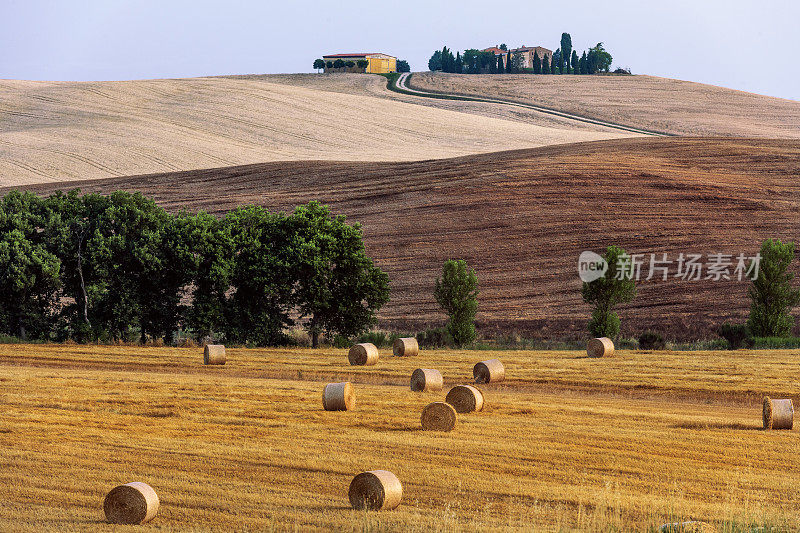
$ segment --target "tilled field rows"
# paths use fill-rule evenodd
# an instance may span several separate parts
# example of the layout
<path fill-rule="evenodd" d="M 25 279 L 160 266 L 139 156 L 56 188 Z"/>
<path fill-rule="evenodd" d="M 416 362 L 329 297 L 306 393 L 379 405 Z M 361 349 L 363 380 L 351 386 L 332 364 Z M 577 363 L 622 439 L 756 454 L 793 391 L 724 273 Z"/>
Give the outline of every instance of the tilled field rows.
<path fill-rule="evenodd" d="M 78 186 L 86 192 L 107 192 L 119 189 L 141 191 L 169 209 L 205 210 L 220 215 L 242 204 L 257 203 L 275 210 L 286 210 L 315 199 L 363 224 L 367 251 L 391 278 L 392 300 L 379 314 L 384 323 L 413 326 L 445 320 L 432 297 L 433 284 L 446 258 L 464 258 L 477 270 L 480 286 L 479 320 L 485 325 L 546 337 L 572 332 L 582 335 L 590 308 L 582 302 L 576 259 L 583 250 L 603 251 L 610 244 L 620 245 L 632 253 L 663 255 L 675 261 L 680 253 L 754 255 L 765 238 L 797 239 L 797 214 L 800 210 L 800 141 L 780 140 L 671 138 L 614 140 L 463 157 L 448 160 L 384 164 L 319 162 L 278 163 L 28 187 L 41 193 Z M 674 278 L 678 267 L 673 263 L 669 280 L 642 281 L 636 301 L 621 311 L 626 334 L 653 328 L 677 338 L 694 338 L 711 333 L 723 320 L 744 318 L 748 308 L 747 281 L 687 281 Z"/>

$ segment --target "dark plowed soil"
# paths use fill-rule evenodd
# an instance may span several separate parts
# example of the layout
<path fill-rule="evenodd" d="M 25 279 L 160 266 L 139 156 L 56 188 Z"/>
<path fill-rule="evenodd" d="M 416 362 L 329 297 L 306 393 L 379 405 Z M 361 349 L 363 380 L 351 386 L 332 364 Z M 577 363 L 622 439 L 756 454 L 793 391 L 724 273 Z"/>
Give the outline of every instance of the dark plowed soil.
<path fill-rule="evenodd" d="M 410 163 L 286 162 L 90 181 L 73 184 L 88 192 L 107 192 L 119 189 L 142 191 L 170 210 L 185 208 L 221 214 L 241 204 L 259 203 L 275 210 L 289 210 L 302 203 L 318 199 L 363 225 L 368 252 L 392 279 L 392 301 L 380 312 L 383 323 L 398 326 L 444 322 L 432 295 L 434 280 L 446 258 L 464 258 L 476 269 L 481 285 L 479 320 L 486 327 L 546 337 L 580 334 L 590 313 L 581 298 L 576 259 L 583 250 L 601 251 L 612 243 L 645 255 L 645 277 L 651 252 L 676 260 L 679 253 L 754 254 L 766 237 L 797 240 L 800 223 L 800 140 L 680 138 L 612 140 Z M 620 310 L 625 333 L 652 328 L 679 339 L 703 337 L 725 319 L 742 319 L 748 313 L 747 282 L 672 280 L 678 265 L 672 263 L 669 281 L 641 281 L 635 303 Z M 73 187 L 68 183 L 29 186 L 40 194 Z"/>

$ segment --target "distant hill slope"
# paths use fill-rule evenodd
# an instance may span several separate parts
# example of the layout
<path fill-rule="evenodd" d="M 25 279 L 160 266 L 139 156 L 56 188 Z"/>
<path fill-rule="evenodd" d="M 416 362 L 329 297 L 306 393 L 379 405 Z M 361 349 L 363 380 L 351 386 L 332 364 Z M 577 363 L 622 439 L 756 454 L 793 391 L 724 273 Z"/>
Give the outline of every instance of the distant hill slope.
<path fill-rule="evenodd" d="M 575 114 L 641 128 L 681 135 L 700 135 L 787 138 L 800 139 L 800 102 L 755 94 L 714 86 L 680 80 L 641 75 L 632 76 L 490 75 L 463 75 L 425 72 L 412 74 L 409 86 L 421 90 L 476 96 L 487 96 L 540 105 Z"/>
<path fill-rule="evenodd" d="M 553 122 L 536 123 L 463 112 L 457 107 L 445 108 L 417 105 L 403 99 L 379 98 L 364 90 L 335 92 L 271 82 L 261 76 L 112 82 L 44 82 L 0 80 L 0 186 L 93 178 L 291 160 L 334 160 L 379 161 L 422 160 L 517 148 L 621 137 L 620 133 Z M 376 76 L 354 75 L 359 81 L 366 80 L 385 84 L 385 80 Z"/>
<path fill-rule="evenodd" d="M 376 164 L 352 162 L 288 162 L 29 187 L 41 193 L 79 185 L 86 191 L 140 190 L 171 210 L 185 207 L 219 214 L 245 203 L 259 203 L 275 210 L 287 210 L 311 200 L 319 200 L 363 224 L 368 252 L 391 277 L 392 300 L 381 313 L 382 321 L 394 324 L 444 322 L 432 295 L 433 283 L 446 258 L 463 258 L 476 268 L 481 286 L 479 318 L 485 325 L 543 335 L 582 334 L 590 311 L 581 299 L 576 260 L 582 250 L 603 251 L 608 244 L 621 245 L 632 253 L 667 253 L 675 261 L 679 253 L 756 254 L 762 240 L 770 237 L 797 240 L 797 214 L 800 210 L 800 141 L 672 137 L 626 139 L 556 146 L 432 161 Z M 748 310 L 747 283 L 674 280 L 641 282 L 635 303 L 621 312 L 626 335 L 652 328 L 684 339 L 706 334 L 726 319 L 742 319 Z"/>

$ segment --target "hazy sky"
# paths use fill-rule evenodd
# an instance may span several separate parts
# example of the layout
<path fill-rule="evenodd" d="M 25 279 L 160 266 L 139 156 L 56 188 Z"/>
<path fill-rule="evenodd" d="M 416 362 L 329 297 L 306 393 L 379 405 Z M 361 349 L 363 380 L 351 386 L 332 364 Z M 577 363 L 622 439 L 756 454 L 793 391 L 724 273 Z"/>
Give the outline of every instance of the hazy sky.
<path fill-rule="evenodd" d="M 426 70 L 431 52 L 445 44 L 455 51 L 498 44 L 558 47 L 562 31 L 571 33 L 573 46 L 580 51 L 601 41 L 614 57 L 614 66 L 630 67 L 632 71 L 720 85 L 748 91 L 800 100 L 800 68 L 797 61 L 800 30 L 800 0 L 672 0 L 653 2 L 642 0 L 515 2 L 460 1 L 451 3 L 411 0 L 401 2 L 355 1 L 172 1 L 166 0 L 96 1 L 0 0 L 0 78 L 64 80 L 98 80 L 193 76 L 242 73 L 311 72 L 313 60 L 326 53 L 382 51 L 408 60 L 413 70 Z"/>

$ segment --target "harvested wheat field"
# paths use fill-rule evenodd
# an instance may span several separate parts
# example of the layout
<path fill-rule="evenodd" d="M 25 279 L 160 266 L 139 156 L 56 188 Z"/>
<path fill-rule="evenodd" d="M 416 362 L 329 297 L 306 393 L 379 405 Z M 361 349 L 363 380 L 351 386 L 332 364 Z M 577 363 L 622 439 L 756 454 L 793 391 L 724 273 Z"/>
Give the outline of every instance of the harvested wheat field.
<path fill-rule="evenodd" d="M 800 463 L 797 431 L 761 431 L 761 394 L 800 396 L 797 374 L 800 351 L 749 352 L 638 353 L 623 351 L 608 359 L 590 359 L 580 352 L 525 352 L 425 351 L 417 358 L 381 360 L 376 367 L 350 368 L 344 350 L 228 350 L 228 364 L 211 368 L 198 361 L 199 349 L 79 346 L 5 345 L 0 346 L 0 482 L 6 489 L 0 513 L 0 529 L 6 531 L 109 530 L 103 519 L 103 498 L 112 487 L 135 480 L 151 485 L 161 501 L 157 517 L 136 530 L 402 530 L 406 531 L 595 530 L 643 531 L 669 521 L 700 520 L 714 523 L 720 531 L 742 530 L 744 526 L 800 527 Z M 451 433 L 423 432 L 419 419 L 423 406 L 443 399 L 444 392 L 420 395 L 408 390 L 408 374 L 420 362 L 436 363 L 449 385 L 469 379 L 472 361 L 501 357 L 509 375 L 499 386 L 483 385 L 486 403 L 482 412 L 462 414 Z M 403 501 L 396 510 L 371 513 L 351 510 L 347 487 L 358 472 L 380 469 L 395 472 L 403 486 Z M 319 402 L 325 382 L 351 380 L 359 398 L 355 411 L 325 412 Z"/>
<path fill-rule="evenodd" d="M 425 72 L 412 74 L 408 85 L 417 90 L 493 98 L 538 105 L 591 118 L 678 135 L 718 135 L 748 137 L 788 138 L 800 139 L 800 102 L 681 80 L 642 75 L 630 76 L 595 76 L 477 75 L 464 75 Z"/>
<path fill-rule="evenodd" d="M 119 189 L 141 191 L 172 211 L 184 208 L 222 214 L 242 204 L 257 203 L 274 210 L 287 210 L 316 199 L 363 225 L 367 252 L 391 278 L 392 299 L 379 313 L 383 325 L 413 328 L 445 322 L 431 292 L 444 260 L 463 257 L 477 272 L 480 290 L 478 319 L 484 327 L 548 338 L 570 334 L 583 338 L 591 308 L 582 301 L 576 263 L 583 250 L 602 251 L 612 243 L 634 253 L 666 253 L 674 261 L 680 253 L 721 253 L 754 255 L 766 237 L 795 240 L 800 197 L 800 141 L 704 138 L 639 138 L 557 146 L 433 161 L 386 164 L 319 162 L 281 163 L 26 187 L 41 194 L 79 186 L 84 192 L 108 192 Z M 672 278 L 641 281 L 634 304 L 622 308 L 623 334 L 630 335 L 651 328 L 681 340 L 708 337 L 727 319 L 743 320 L 748 310 L 747 281 L 686 281 Z"/>
<path fill-rule="evenodd" d="M 549 124 L 541 125 L 415 105 L 407 102 L 358 94 L 348 94 L 273 83 L 260 79 L 224 78 L 98 82 L 47 82 L 0 80 L 0 185 L 18 185 L 279 161 L 298 160 L 402 161 L 449 157 L 496 150 L 630 136 L 620 132 Z"/>

